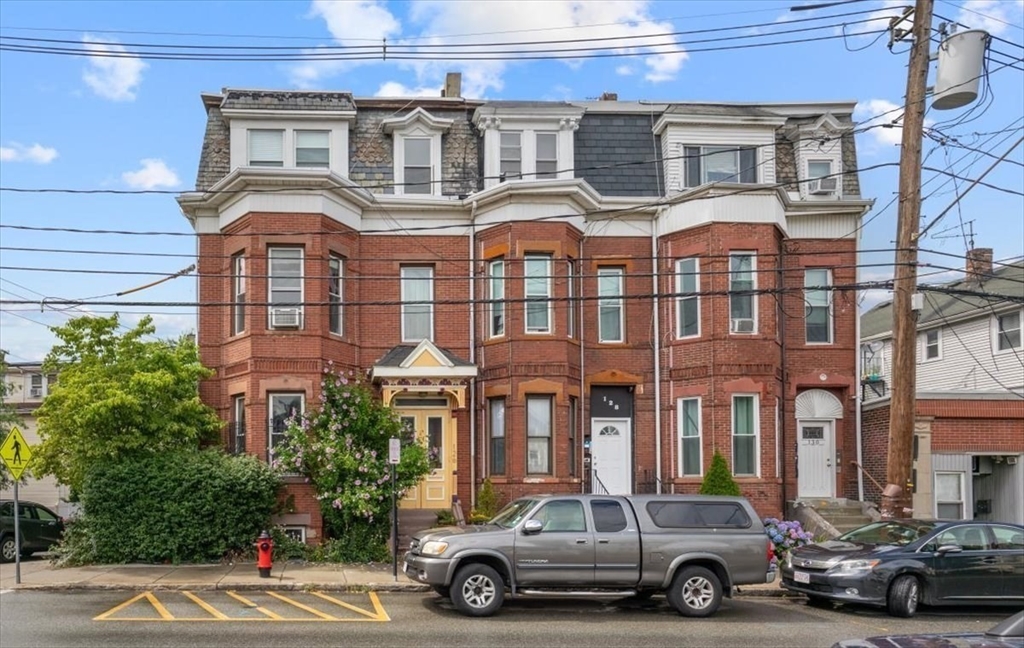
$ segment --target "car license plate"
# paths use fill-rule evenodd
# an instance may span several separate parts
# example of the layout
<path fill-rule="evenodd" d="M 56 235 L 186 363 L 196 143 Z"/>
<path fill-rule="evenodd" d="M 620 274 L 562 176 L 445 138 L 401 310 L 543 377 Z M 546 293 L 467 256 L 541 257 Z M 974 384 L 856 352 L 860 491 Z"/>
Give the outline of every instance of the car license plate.
<path fill-rule="evenodd" d="M 796 571 L 794 573 L 794 581 L 797 583 L 803 583 L 805 584 L 810 583 L 810 574 L 806 572 Z"/>

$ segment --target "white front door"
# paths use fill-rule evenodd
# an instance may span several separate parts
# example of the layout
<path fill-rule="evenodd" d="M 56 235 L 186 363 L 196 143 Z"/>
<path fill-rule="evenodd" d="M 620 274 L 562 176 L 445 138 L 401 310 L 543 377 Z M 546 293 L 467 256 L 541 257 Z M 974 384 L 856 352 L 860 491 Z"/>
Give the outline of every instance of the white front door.
<path fill-rule="evenodd" d="M 811 498 L 818 497 L 831 498 L 835 496 L 834 435 L 834 421 L 799 421 L 798 426 L 799 437 L 798 464 L 798 496 L 802 498 Z"/>
<path fill-rule="evenodd" d="M 632 494 L 631 458 L 631 440 L 630 419 L 601 419 L 593 418 L 591 428 L 591 449 L 592 489 L 593 493 L 622 494 Z"/>

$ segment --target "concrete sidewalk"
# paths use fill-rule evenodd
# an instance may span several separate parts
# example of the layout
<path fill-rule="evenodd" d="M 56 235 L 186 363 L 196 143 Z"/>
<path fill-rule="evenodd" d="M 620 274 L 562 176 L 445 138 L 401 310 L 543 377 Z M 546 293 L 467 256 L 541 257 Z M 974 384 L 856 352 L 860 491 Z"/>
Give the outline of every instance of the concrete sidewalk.
<path fill-rule="evenodd" d="M 15 564 L 11 563 L 0 564 L 0 590 L 19 589 L 48 590 L 102 589 L 147 590 L 250 590 L 388 591 L 427 592 L 430 588 L 407 578 L 400 570 L 396 580 L 390 564 L 314 564 L 299 562 L 280 562 L 275 564 L 268 579 L 260 577 L 255 563 L 196 565 L 105 565 L 61 568 L 55 567 L 45 558 L 34 558 L 21 563 L 21 584 L 16 584 Z M 786 596 L 777 579 L 774 583 L 739 587 L 739 594 L 745 596 Z"/>

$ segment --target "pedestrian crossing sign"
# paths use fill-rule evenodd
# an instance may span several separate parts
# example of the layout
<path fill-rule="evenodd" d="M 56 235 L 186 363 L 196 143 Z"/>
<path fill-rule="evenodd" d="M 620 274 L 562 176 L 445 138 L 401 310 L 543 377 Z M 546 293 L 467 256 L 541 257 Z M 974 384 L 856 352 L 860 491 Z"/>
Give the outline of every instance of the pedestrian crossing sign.
<path fill-rule="evenodd" d="M 18 428 L 13 427 L 0 446 L 0 457 L 6 465 L 11 474 L 15 480 L 20 479 L 25 468 L 31 456 L 31 450 L 25 439 Z"/>

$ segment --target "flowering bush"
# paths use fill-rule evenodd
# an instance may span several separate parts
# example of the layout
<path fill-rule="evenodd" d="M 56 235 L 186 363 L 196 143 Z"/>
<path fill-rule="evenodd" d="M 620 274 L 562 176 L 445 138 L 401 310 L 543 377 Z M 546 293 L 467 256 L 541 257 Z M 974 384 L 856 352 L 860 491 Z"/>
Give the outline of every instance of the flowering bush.
<path fill-rule="evenodd" d="M 335 372 L 332 363 L 328 363 L 322 379 L 318 406 L 290 420 L 284 442 L 275 446 L 272 465 L 282 472 L 303 474 L 314 486 L 328 533 L 335 538 L 359 538 L 359 544 L 379 544 L 381 558 L 387 558 L 386 540 L 389 532 L 389 513 L 391 509 L 391 469 L 395 468 L 395 495 L 400 498 L 430 471 L 430 461 L 426 447 L 408 438 L 396 414 L 377 400 L 372 390 L 351 372 Z M 399 464 L 392 466 L 387 462 L 390 437 L 403 438 L 403 445 Z"/>
<path fill-rule="evenodd" d="M 813 541 L 811 534 L 803 530 L 799 521 L 787 521 L 774 518 L 766 518 L 763 522 L 766 533 L 774 546 L 774 556 L 771 564 L 776 565 L 784 559 L 787 552 L 798 547 L 808 544 Z"/>

